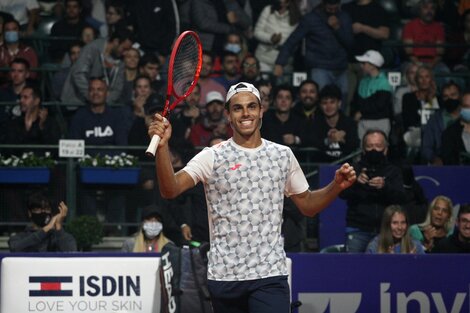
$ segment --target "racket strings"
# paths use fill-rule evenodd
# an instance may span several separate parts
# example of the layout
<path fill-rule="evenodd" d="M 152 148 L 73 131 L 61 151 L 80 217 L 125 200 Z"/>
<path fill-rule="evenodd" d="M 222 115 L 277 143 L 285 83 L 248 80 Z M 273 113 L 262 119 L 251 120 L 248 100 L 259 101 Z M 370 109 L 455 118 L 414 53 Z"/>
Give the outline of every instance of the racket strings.
<path fill-rule="evenodd" d="M 181 42 L 174 60 L 173 75 L 172 81 L 175 94 L 178 98 L 186 94 L 193 83 L 194 79 L 196 75 L 199 62 L 199 48 L 197 40 L 192 36 L 185 36 Z"/>

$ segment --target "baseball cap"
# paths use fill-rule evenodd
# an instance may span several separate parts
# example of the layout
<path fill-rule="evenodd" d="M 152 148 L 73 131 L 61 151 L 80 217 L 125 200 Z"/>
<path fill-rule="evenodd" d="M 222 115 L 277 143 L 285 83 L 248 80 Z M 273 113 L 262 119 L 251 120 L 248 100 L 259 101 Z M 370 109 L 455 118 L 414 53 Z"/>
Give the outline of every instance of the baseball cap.
<path fill-rule="evenodd" d="M 236 94 L 240 92 L 250 92 L 256 96 L 261 103 L 261 101 L 260 94 L 257 88 L 253 85 L 249 83 L 243 82 L 241 82 L 231 86 L 227 94 L 226 98 L 226 102 L 230 102 L 228 101 Z"/>
<path fill-rule="evenodd" d="M 382 55 L 377 51 L 373 50 L 368 50 L 363 55 L 354 57 L 360 62 L 367 62 L 372 64 L 378 67 L 381 67 L 384 63 L 384 59 Z"/>
<path fill-rule="evenodd" d="M 214 101 L 218 101 L 223 104 L 224 103 L 224 99 L 222 94 L 220 92 L 216 91 L 211 91 L 207 93 L 206 98 L 206 105 Z"/>

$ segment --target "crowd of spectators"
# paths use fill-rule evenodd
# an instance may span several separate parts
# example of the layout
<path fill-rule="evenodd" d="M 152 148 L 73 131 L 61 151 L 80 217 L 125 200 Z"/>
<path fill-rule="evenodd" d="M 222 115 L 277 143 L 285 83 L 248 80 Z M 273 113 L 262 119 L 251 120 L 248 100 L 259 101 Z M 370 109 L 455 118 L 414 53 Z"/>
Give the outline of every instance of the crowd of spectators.
<path fill-rule="evenodd" d="M 313 148 L 309 161 L 329 164 L 362 150 L 361 156 L 357 163 L 358 182 L 341 196 L 348 201 L 347 234 L 347 251 L 364 251 L 370 240 L 379 234 L 381 221 L 386 224 L 394 223 L 393 214 L 403 215 L 406 225 L 408 217 L 398 209 L 389 212 L 386 220 L 381 218 L 385 208 L 407 198 L 401 168 L 402 164 L 457 165 L 465 163 L 464 153 L 470 153 L 470 96 L 466 77 L 469 67 L 470 9 L 465 7 L 466 1 L 308 0 L 198 0 L 144 1 L 104 0 L 99 1 L 63 0 L 50 7 L 40 7 L 36 0 L 24 0 L 24 6 L 17 5 L 0 4 L 0 92 L 0 144 L 55 144 L 59 138 L 82 139 L 89 145 L 147 145 L 146 129 L 152 114 L 162 108 L 166 91 L 166 71 L 173 41 L 184 30 L 191 29 L 198 33 L 204 49 L 200 80 L 193 93 L 172 112 L 174 161 L 185 162 L 194 155 L 194 150 L 209 146 L 213 139 L 229 139 L 232 130 L 224 115 L 225 94 L 231 85 L 243 80 L 259 87 L 264 111 L 261 133 L 266 139 L 292 147 L 296 153 L 305 148 Z M 174 229 L 164 231 L 174 243 L 190 238 L 191 228 L 205 227 L 176 216 L 168 225 L 174 224 Z M 123 193 L 109 200 L 106 221 L 119 223 L 126 220 Z M 139 184 L 143 193 L 158 192 L 153 173 L 145 172 Z M 172 206 L 156 196 L 141 197 L 138 205 L 142 208 L 155 203 L 168 207 Z M 96 201 L 89 199 L 81 204 L 78 214 L 95 214 Z M 291 77 L 294 72 L 306 72 L 307 79 L 295 86 Z M 389 81 L 387 72 L 402 72 L 398 86 Z M 41 27 L 53 20 L 48 34 L 40 34 Z M 374 247 L 382 252 L 380 236 Z M 43 105 L 53 101 L 61 102 L 60 106 Z M 373 216 L 368 213 L 372 205 L 377 211 Z M 419 215 L 408 211 L 405 205 L 404 212 L 411 216 Z M 142 152 L 141 161 L 148 161 Z M 191 203 L 192 195 L 184 198 Z M 41 42 L 42 50 L 34 42 Z"/>

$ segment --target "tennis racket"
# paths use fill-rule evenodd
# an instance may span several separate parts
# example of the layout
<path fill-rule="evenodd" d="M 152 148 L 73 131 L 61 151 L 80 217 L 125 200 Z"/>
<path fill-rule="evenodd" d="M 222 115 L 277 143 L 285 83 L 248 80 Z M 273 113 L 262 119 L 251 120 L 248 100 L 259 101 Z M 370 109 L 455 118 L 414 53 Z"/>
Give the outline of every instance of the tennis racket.
<path fill-rule="evenodd" d="M 171 111 L 191 93 L 196 85 L 199 78 L 202 62 L 202 46 L 198 35 L 192 31 L 185 31 L 179 35 L 173 47 L 170 58 L 168 69 L 168 80 L 167 91 L 164 109 L 162 113 L 163 118 L 167 118 Z M 147 155 L 154 157 L 161 138 L 154 134 L 146 151 Z"/>

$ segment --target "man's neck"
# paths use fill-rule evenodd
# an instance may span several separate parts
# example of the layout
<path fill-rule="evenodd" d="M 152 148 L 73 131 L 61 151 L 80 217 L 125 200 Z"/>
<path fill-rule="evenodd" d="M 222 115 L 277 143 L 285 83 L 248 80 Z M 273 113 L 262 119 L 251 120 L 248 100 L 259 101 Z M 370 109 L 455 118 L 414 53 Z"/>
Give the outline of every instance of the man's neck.
<path fill-rule="evenodd" d="M 14 42 L 16 43 L 7 43 L 6 46 L 10 53 L 16 53 L 19 48 L 19 42 Z"/>
<path fill-rule="evenodd" d="M 80 19 L 81 18 L 77 17 L 75 18 L 68 18 L 66 19 L 68 24 L 70 24 L 75 25 L 79 23 Z"/>
<path fill-rule="evenodd" d="M 285 112 L 276 111 L 275 116 L 276 114 L 276 116 L 280 121 L 284 123 L 285 122 L 289 119 L 290 113 L 289 111 Z"/>
<path fill-rule="evenodd" d="M 22 91 L 26 84 L 26 82 L 23 82 L 23 83 L 16 85 L 12 85 L 12 88 L 15 94 L 19 95 L 21 91 Z"/>
<path fill-rule="evenodd" d="M 262 143 L 261 135 L 259 129 L 249 136 L 243 136 L 239 134 L 234 132 L 232 139 L 236 144 L 245 148 L 249 148 L 251 149 L 259 147 Z"/>
<path fill-rule="evenodd" d="M 91 105 L 90 108 L 93 113 L 97 114 L 104 113 L 106 105 L 104 104 L 100 104 L 102 105 Z"/>
<path fill-rule="evenodd" d="M 372 69 L 370 73 L 370 77 L 374 78 L 378 76 L 380 74 L 380 70 L 376 68 L 375 68 L 373 69 Z"/>
<path fill-rule="evenodd" d="M 335 115 L 330 117 L 326 117 L 326 121 L 329 126 L 333 128 L 335 128 L 339 119 L 339 115 L 338 113 L 336 114 Z"/>

